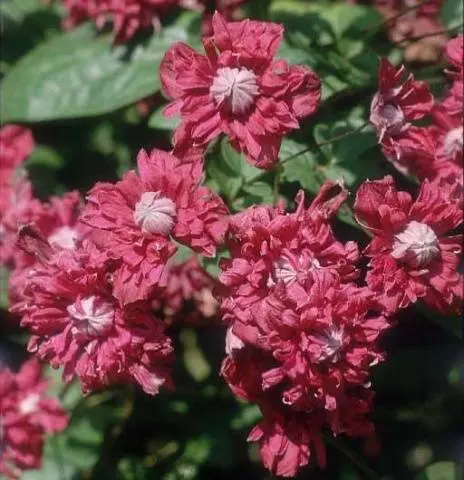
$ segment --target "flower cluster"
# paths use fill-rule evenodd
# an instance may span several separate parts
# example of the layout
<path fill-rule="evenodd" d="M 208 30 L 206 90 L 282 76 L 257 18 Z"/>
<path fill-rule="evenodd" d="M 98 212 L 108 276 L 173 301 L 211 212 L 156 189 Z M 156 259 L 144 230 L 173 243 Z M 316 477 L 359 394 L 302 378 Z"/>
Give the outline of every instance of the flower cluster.
<path fill-rule="evenodd" d="M 387 320 L 379 313 L 376 298 L 368 289 L 356 286 L 358 250 L 354 241 L 343 245 L 335 239 L 328 222 L 346 197 L 347 192 L 338 184 L 326 183 L 310 208 L 305 208 L 303 195 L 298 195 L 296 212 L 287 214 L 274 208 L 255 207 L 231 219 L 231 259 L 223 261 L 220 280 L 224 286 L 221 305 L 223 316 L 228 325 L 226 344 L 227 355 L 222 367 L 222 374 L 237 397 L 259 404 L 264 419 L 250 432 L 249 441 L 259 441 L 263 463 L 276 475 L 294 476 L 300 467 L 308 463 L 313 446 L 320 465 L 325 465 L 325 455 L 321 432 L 327 427 L 336 435 L 342 433 L 352 436 L 369 437 L 373 435 L 373 427 L 367 416 L 371 408 L 373 395 L 369 388 L 369 367 L 383 360 L 383 356 L 377 344 L 377 338 L 388 325 Z"/>
<path fill-rule="evenodd" d="M 46 395 L 47 381 L 42 379 L 41 368 L 37 360 L 33 358 L 24 363 L 18 373 L 14 373 L 4 367 L 0 367 L 0 473 L 10 480 L 19 478 L 23 470 L 40 468 L 45 434 L 60 432 L 66 428 L 68 421 L 67 415 L 56 399 Z"/>
<path fill-rule="evenodd" d="M 164 114 L 181 116 L 172 139 L 173 151 L 139 150 L 136 170 L 127 171 L 117 183 L 97 182 L 83 200 L 77 191 L 43 202 L 36 198 L 22 164 L 35 146 L 29 130 L 11 125 L 0 130 L 0 202 L 1 264 L 9 269 L 10 309 L 31 334 L 27 349 L 54 368 L 62 368 L 64 383 L 79 379 L 84 394 L 116 384 L 138 384 L 147 394 L 156 395 L 161 387 L 172 388 L 173 343 L 164 329 L 171 324 L 214 322 L 219 311 L 225 328 L 226 355 L 220 372 L 236 396 L 259 405 L 263 420 L 252 429 L 248 440 L 258 442 L 263 463 L 274 474 L 293 477 L 314 455 L 321 466 L 326 462 L 322 431 L 369 440 L 376 433 L 369 418 L 374 394 L 370 387 L 371 368 L 385 359 L 379 340 L 397 311 L 419 301 L 440 312 L 459 312 L 463 298 L 463 276 L 459 271 L 462 238 L 453 231 L 462 224 L 463 87 L 464 76 L 462 35 L 446 44 L 449 86 L 438 103 L 427 85 L 381 58 L 378 90 L 371 104 L 370 119 L 385 157 L 401 172 L 414 175 L 422 182 L 415 200 L 409 192 L 398 191 L 392 177 L 362 182 L 355 197 L 354 210 L 356 221 L 373 238 L 363 251 L 354 241 L 340 242 L 331 224 L 349 196 L 342 181 L 326 181 L 309 206 L 303 190 L 295 195 L 295 210 L 289 211 L 282 205 L 255 205 L 231 216 L 224 200 L 205 183 L 204 157 L 212 142 L 222 135 L 257 168 L 270 169 L 277 165 L 282 139 L 319 108 L 321 85 L 318 76 L 308 68 L 275 58 L 285 32 L 280 24 L 247 20 L 228 22 L 243 0 L 217 0 L 222 13 L 212 14 L 211 3 L 201 0 L 97 0 L 93 2 L 66 0 L 72 26 L 90 17 L 101 27 L 108 19 L 112 22 L 116 41 L 126 41 L 140 30 L 159 23 L 159 15 L 177 5 L 201 10 L 212 24 L 205 23 L 204 55 L 179 42 L 167 51 L 160 67 L 161 84 L 170 102 Z M 5 440 L 0 451 L 0 472 L 14 478 L 20 469 L 38 467 L 44 434 L 65 428 L 66 417 L 56 402 L 45 398 L 38 364 L 31 360 L 18 375 L 0 371 L 0 433 Z M 218 281 L 202 268 L 198 256 L 214 258 L 222 247 L 226 248 Z"/>
<path fill-rule="evenodd" d="M 245 153 L 249 161 L 257 167 L 270 169 L 277 161 L 282 137 L 300 126 L 300 121 L 317 110 L 321 96 L 320 81 L 316 74 L 306 67 L 289 65 L 286 61 L 274 59 L 283 36 L 283 27 L 277 24 L 247 20 L 227 23 L 222 15 L 216 13 L 212 21 L 213 35 L 203 39 L 205 55 L 201 55 L 185 43 L 179 42 L 168 50 L 159 69 L 164 92 L 172 101 L 165 111 L 166 116 L 180 115 L 181 123 L 175 132 L 173 141 L 177 150 L 183 152 L 192 146 L 203 148 L 221 134 L 225 134 L 238 151 Z"/>
<path fill-rule="evenodd" d="M 237 10 L 246 0 L 216 0 L 212 2 L 208 0 L 62 0 L 68 16 L 64 20 L 64 28 L 72 28 L 89 19 L 93 20 L 98 29 L 102 29 L 107 23 L 111 22 L 115 43 L 126 43 L 137 33 L 141 31 L 160 28 L 162 18 L 176 7 L 182 7 L 198 11 L 203 14 L 203 32 L 208 35 L 211 31 L 212 10 L 217 9 L 227 18 L 232 18 Z"/>

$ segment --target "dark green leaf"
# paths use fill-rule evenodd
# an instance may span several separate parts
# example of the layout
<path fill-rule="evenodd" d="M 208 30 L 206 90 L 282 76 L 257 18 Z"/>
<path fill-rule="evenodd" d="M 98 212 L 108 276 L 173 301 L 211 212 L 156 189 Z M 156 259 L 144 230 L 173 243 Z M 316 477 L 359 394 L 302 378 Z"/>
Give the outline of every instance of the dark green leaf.
<path fill-rule="evenodd" d="M 441 22 L 445 28 L 449 29 L 452 28 L 456 28 L 460 26 L 462 31 L 463 20 L 464 16 L 464 4 L 463 0 L 446 0 L 443 4 L 440 12 L 440 16 Z"/>

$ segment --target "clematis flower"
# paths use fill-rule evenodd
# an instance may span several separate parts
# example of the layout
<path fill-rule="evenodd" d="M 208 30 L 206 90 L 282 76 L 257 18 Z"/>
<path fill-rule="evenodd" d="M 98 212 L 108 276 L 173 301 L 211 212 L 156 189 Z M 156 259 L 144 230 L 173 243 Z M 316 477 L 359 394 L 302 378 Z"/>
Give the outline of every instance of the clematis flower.
<path fill-rule="evenodd" d="M 358 190 L 355 203 L 355 211 L 359 222 L 373 234 L 374 238 L 366 249 L 365 254 L 372 259 L 369 264 L 370 270 L 367 275 L 367 283 L 388 312 L 393 313 L 421 299 L 430 307 L 440 311 L 458 311 L 463 297 L 462 286 L 463 277 L 458 272 L 459 255 L 461 251 L 462 235 L 448 236 L 450 232 L 462 223 L 462 212 L 457 203 L 450 203 L 445 193 L 426 180 L 422 184 L 418 197 L 414 202 L 408 193 L 396 190 L 392 177 L 388 176 L 380 180 L 364 182 Z"/>
<path fill-rule="evenodd" d="M 341 434 L 369 439 L 374 433 L 374 428 L 367 416 L 372 406 L 373 395 L 369 388 L 370 367 L 382 361 L 384 357 L 377 344 L 381 334 L 388 326 L 387 320 L 376 312 L 377 304 L 375 297 L 368 289 L 341 282 L 339 278 L 329 275 L 318 275 L 305 289 L 296 283 L 289 284 L 281 283 L 261 302 L 257 313 L 246 318 L 238 315 L 230 321 L 232 332 L 241 342 L 240 347 L 232 349 L 224 361 L 221 372 L 237 397 L 259 405 L 264 419 L 250 433 L 249 440 L 259 442 L 263 463 L 274 475 L 293 476 L 309 461 L 314 450 L 318 462 L 322 467 L 325 463 L 325 451 L 321 435 L 324 428 L 336 435 Z"/>
<path fill-rule="evenodd" d="M 0 426 L 1 438 L 0 461 L 0 473 L 13 480 L 19 478 L 23 470 L 40 468 L 45 435 L 62 431 L 66 428 L 68 421 L 67 414 L 60 405 L 57 399 L 47 396 L 46 391 L 48 384 L 46 380 L 42 379 L 41 368 L 37 360 L 33 358 L 24 363 L 18 373 L 14 373 L 4 367 L 0 367 Z"/>
<path fill-rule="evenodd" d="M 40 262 L 26 280 L 22 301 L 12 306 L 11 311 L 22 316 L 21 326 L 28 328 L 32 334 L 27 348 L 55 368 L 64 366 L 63 379 L 66 383 L 78 376 L 84 393 L 110 385 L 124 383 L 138 383 L 146 393 L 153 395 L 157 393 L 161 385 L 170 386 L 169 370 L 172 357 L 171 341 L 164 335 L 162 322 L 152 316 L 150 303 L 144 301 L 123 308 L 113 294 L 114 262 L 87 240 L 75 249 L 54 250 L 47 241 L 36 234 L 26 231 L 21 239 L 23 248 L 33 248 L 40 253 Z"/>
<path fill-rule="evenodd" d="M 165 111 L 166 116 L 180 115 L 182 121 L 175 132 L 173 140 L 176 149 L 183 151 L 191 146 L 204 147 L 222 133 L 228 136 L 237 151 L 244 152 L 251 163 L 262 168 L 270 168 L 277 162 L 282 136 L 299 127 L 301 119 L 317 111 L 320 99 L 320 81 L 316 74 L 306 67 L 289 65 L 283 60 L 274 59 L 283 35 L 283 27 L 274 23 L 246 20 L 239 22 L 228 22 L 217 12 L 212 19 L 213 35 L 203 40 L 206 55 L 200 54 L 184 43 L 179 42 L 169 49 L 160 65 L 160 76 L 164 92 L 172 101 Z"/>
<path fill-rule="evenodd" d="M 181 6 L 201 12 L 202 12 L 203 16 L 201 29 L 203 36 L 209 36 L 213 34 L 212 20 L 214 12 L 217 11 L 221 13 L 228 21 L 233 20 L 237 20 L 240 15 L 239 7 L 244 4 L 247 0 L 180 0 Z"/>
<path fill-rule="evenodd" d="M 31 154 L 34 148 L 34 140 L 31 131 L 27 128 L 16 125 L 6 125 L 0 129 L 0 178 L 2 179 L 2 183 L 6 182 L 12 171 L 23 163 L 26 158 Z"/>
<path fill-rule="evenodd" d="M 169 324 L 184 323 L 197 325 L 202 324 L 212 324 L 218 311 L 218 304 L 213 295 L 213 290 L 216 286 L 217 281 L 204 270 L 195 255 L 185 260 L 177 261 L 176 256 L 169 260 L 166 270 L 166 286 L 161 291 L 157 291 L 153 297 L 152 305 L 155 311 L 160 311 L 165 322 Z"/>
<path fill-rule="evenodd" d="M 294 292 L 305 291 L 318 275 L 327 275 L 338 277 L 347 282 L 354 280 L 358 273 L 356 265 L 359 255 L 356 242 L 348 242 L 344 245 L 337 241 L 330 227 L 329 219 L 336 212 L 347 195 L 347 191 L 333 182 L 327 182 L 309 208 L 305 208 L 303 191 L 297 195 L 297 208 L 295 212 L 286 214 L 280 208 L 257 206 L 231 217 L 229 248 L 232 258 L 222 260 L 221 267 L 222 271 L 219 278 L 225 289 L 221 307 L 224 321 L 238 317 L 249 318 L 259 311 L 260 305 L 279 284 L 290 285 L 297 285 L 299 289 Z M 333 189 L 340 190 L 334 196 Z"/>
<path fill-rule="evenodd" d="M 403 81 L 406 70 L 404 65 L 397 69 L 385 58 L 381 58 L 378 75 L 379 79 L 379 90 L 372 100 L 370 118 L 371 123 L 376 127 L 380 143 L 387 145 L 402 134 L 411 126 L 410 122 L 424 117 L 433 108 L 433 98 L 426 83 L 414 80 L 412 73 Z"/>
<path fill-rule="evenodd" d="M 177 4 L 179 0 L 67 0 L 63 0 L 64 7 L 67 11 L 68 15 L 64 22 L 64 28 L 72 28 L 81 23 L 89 19 L 93 20 L 99 29 L 103 28 L 108 21 L 112 23 L 114 40 L 115 43 L 126 43 L 139 31 L 160 27 L 160 17 Z"/>
<path fill-rule="evenodd" d="M 208 188 L 200 185 L 202 180 L 202 165 L 196 161 L 183 164 L 178 158 L 160 150 L 154 150 L 148 155 L 143 149 L 137 157 L 139 176 L 133 171 L 126 173 L 121 181 L 115 184 L 99 183 L 90 192 L 87 205 L 82 216 L 82 221 L 96 231 L 98 237 L 94 240 L 107 249 L 111 257 L 119 261 L 120 266 L 115 274 L 115 295 L 125 304 L 150 297 L 155 286 L 164 282 L 162 276 L 167 260 L 177 251 L 172 239 L 208 256 L 214 256 L 217 244 L 221 243 L 227 228 L 227 209 L 221 199 Z"/>
<path fill-rule="evenodd" d="M 21 297 L 26 278 L 36 263 L 35 254 L 30 254 L 17 247 L 18 232 L 25 225 L 33 226 L 39 233 L 47 239 L 53 249 L 65 248 L 72 249 L 76 247 L 78 240 L 83 239 L 89 229 L 78 220 L 82 207 L 81 195 L 76 191 L 67 192 L 61 197 L 52 196 L 48 202 L 42 202 L 33 198 L 30 186 L 26 181 L 26 186 L 22 187 L 25 191 L 20 193 L 16 203 L 12 205 L 5 216 L 3 224 L 5 235 L 5 252 L 9 256 L 4 260 L 10 269 L 9 284 L 9 296 L 11 301 L 18 301 Z"/>

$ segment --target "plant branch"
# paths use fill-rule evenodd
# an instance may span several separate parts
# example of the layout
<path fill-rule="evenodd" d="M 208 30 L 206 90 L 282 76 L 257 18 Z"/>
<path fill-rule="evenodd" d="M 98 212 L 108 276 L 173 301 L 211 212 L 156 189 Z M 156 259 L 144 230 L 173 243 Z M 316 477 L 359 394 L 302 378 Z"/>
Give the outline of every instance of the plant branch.
<path fill-rule="evenodd" d="M 365 122 L 359 127 L 355 129 L 333 137 L 323 142 L 319 143 L 315 145 L 317 147 L 324 146 L 341 140 L 355 134 L 361 132 L 367 125 L 368 127 L 369 122 Z M 276 166 L 280 169 L 284 165 L 295 158 L 311 150 L 313 147 L 313 145 L 293 154 L 279 162 Z M 244 182 L 243 185 L 247 185 L 252 184 L 256 181 L 259 180 L 269 172 L 265 170 Z"/>
<path fill-rule="evenodd" d="M 374 480 L 381 480 L 381 476 L 376 473 L 365 461 L 362 457 L 350 448 L 343 442 L 339 439 L 328 435 L 327 434 L 323 434 L 326 441 L 334 446 L 338 450 L 346 456 L 353 464 L 357 466 L 360 471 L 369 479 Z"/>
<path fill-rule="evenodd" d="M 397 42 L 393 42 L 394 45 L 399 45 L 410 42 L 418 41 L 423 39 L 424 38 L 432 37 L 434 36 L 445 35 L 449 33 L 453 34 L 458 32 L 463 28 L 464 24 L 462 22 L 461 24 L 452 28 L 442 30 L 414 37 L 409 37 Z"/>
<path fill-rule="evenodd" d="M 379 22 L 373 26 L 365 30 L 366 36 L 367 38 L 389 24 L 390 23 L 395 21 L 400 18 L 404 15 L 419 8 L 432 0 L 425 0 L 414 5 L 406 7 L 393 16 L 384 18 L 381 22 Z"/>

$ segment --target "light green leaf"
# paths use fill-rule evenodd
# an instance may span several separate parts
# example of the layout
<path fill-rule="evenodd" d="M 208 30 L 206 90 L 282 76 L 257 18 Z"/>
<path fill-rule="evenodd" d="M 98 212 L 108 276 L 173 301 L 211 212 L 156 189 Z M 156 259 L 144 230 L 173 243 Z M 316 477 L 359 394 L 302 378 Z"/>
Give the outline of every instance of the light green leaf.
<path fill-rule="evenodd" d="M 455 480 L 462 477 L 463 473 L 459 467 L 456 463 L 447 461 L 435 463 L 427 467 L 417 478 L 417 480 Z"/>
<path fill-rule="evenodd" d="M 165 28 L 160 33 L 154 34 L 146 45 L 138 44 L 131 51 L 128 46 L 112 46 L 111 36 L 107 35 L 103 36 L 97 35 L 92 25 L 86 24 L 74 30 L 61 34 L 40 45 L 27 55 L 8 72 L 1 85 L 2 111 L 2 121 L 6 123 L 16 121 L 30 122 L 97 115 L 115 110 L 156 92 L 160 86 L 158 72 L 159 64 L 169 46 L 175 42 L 188 40 L 186 30 L 177 26 Z"/>
<path fill-rule="evenodd" d="M 166 130 L 170 131 L 176 128 L 180 121 L 180 117 L 166 118 L 163 114 L 163 110 L 165 106 L 165 105 L 159 107 L 153 112 L 148 121 L 148 127 L 161 130 Z"/>

